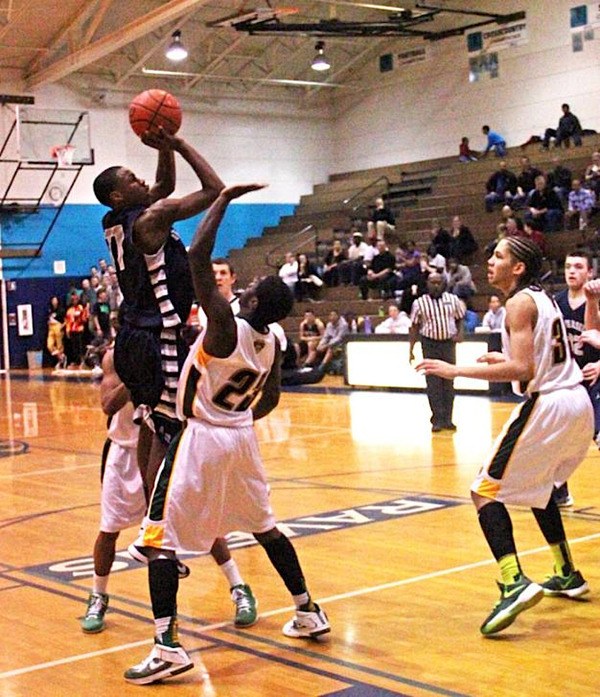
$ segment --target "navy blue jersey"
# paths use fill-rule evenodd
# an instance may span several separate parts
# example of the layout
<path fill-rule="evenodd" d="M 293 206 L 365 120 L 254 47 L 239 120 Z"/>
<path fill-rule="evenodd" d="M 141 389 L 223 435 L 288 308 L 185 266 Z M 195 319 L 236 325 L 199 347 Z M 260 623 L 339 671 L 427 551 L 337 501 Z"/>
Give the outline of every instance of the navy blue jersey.
<path fill-rule="evenodd" d="M 556 294 L 555 298 L 556 302 L 563 316 L 566 329 L 572 354 L 580 368 L 589 363 L 600 360 L 600 351 L 592 347 L 587 344 L 579 345 L 577 341 L 584 329 L 585 302 L 575 309 L 571 308 L 568 298 L 568 288 Z"/>
<path fill-rule="evenodd" d="M 194 296 L 192 280 L 185 247 L 177 235 L 172 230 L 162 249 L 156 255 L 145 255 L 136 248 L 133 242 L 133 226 L 138 217 L 146 210 L 147 206 L 139 205 L 116 211 L 109 211 L 104 217 L 102 222 L 105 233 L 105 238 L 113 259 L 123 297 L 123 320 L 136 327 L 174 327 L 186 322 Z"/>

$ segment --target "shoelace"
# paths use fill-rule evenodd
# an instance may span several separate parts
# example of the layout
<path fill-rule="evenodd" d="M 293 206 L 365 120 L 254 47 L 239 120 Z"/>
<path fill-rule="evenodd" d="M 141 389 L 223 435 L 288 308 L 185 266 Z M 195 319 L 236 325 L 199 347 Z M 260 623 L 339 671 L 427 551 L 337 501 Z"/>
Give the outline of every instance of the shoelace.
<path fill-rule="evenodd" d="M 247 594 L 241 589 L 235 589 L 233 592 L 233 599 L 239 611 L 251 612 L 251 603 L 249 598 Z"/>
<path fill-rule="evenodd" d="M 99 595 L 92 595 L 89 601 L 87 615 L 99 615 L 103 611 L 104 607 L 104 602 L 103 598 Z"/>

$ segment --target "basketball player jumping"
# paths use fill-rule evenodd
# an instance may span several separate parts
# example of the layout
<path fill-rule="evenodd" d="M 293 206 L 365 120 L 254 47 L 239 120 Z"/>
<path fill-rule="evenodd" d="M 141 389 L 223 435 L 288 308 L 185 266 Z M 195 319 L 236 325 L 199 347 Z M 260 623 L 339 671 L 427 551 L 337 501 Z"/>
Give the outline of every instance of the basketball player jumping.
<path fill-rule="evenodd" d="M 94 181 L 94 193 L 99 201 L 111 209 L 103 218 L 105 238 L 111 252 L 124 299 L 121 328 L 115 340 L 114 360 L 116 372 L 127 387 L 136 410 L 136 420 L 141 421 L 138 460 L 148 495 L 152 490 L 157 470 L 169 444 L 182 426 L 175 413 L 175 397 L 179 373 L 189 349 L 181 331 L 191 309 L 194 293 L 185 247 L 171 227 L 174 222 L 192 217 L 204 210 L 214 201 L 224 184 L 206 160 L 187 142 L 160 129 L 158 134 L 146 132 L 142 138 L 144 143 L 158 151 L 156 182 L 151 188 L 126 167 L 114 166 L 103 171 Z M 224 539 L 217 539 L 210 551 L 228 580 L 236 610 L 236 626 L 249 626 L 256 621 L 256 602 L 249 587 L 243 580 Z M 197 175 L 202 188 L 181 198 L 167 198 L 175 189 L 175 152 L 179 153 Z M 180 562 L 180 575 L 185 577 L 190 571 Z M 146 558 L 130 548 L 133 555 L 142 562 Z"/>
<path fill-rule="evenodd" d="M 252 422 L 267 415 L 279 402 L 280 368 L 279 344 L 267 325 L 288 316 L 293 304 L 293 296 L 285 284 L 276 276 L 266 278 L 245 293 L 241 302 L 242 310 L 236 319 L 230 305 L 218 289 L 211 264 L 211 256 L 218 228 L 230 201 L 248 192 L 260 189 L 263 185 L 251 184 L 230 187 L 221 191 L 197 230 L 189 254 L 196 295 L 207 316 L 207 324 L 192 347 L 183 370 L 177 394 L 178 416 L 187 419 L 186 427 L 171 445 L 159 472 L 147 515 L 137 544 L 144 547 L 149 559 L 149 582 L 155 625 L 155 644 L 149 655 L 141 662 L 125 672 L 125 679 L 136 684 L 149 684 L 189 670 L 194 664 L 178 641 L 176 606 L 178 578 L 174 549 L 207 549 L 215 537 L 234 530 L 252 532 L 265 551 L 293 597 L 297 609 L 294 618 L 283 626 L 285 636 L 314 638 L 330 631 L 330 625 L 324 612 L 311 600 L 296 553 L 290 541 L 276 526 L 269 502 L 268 486 Z"/>
<path fill-rule="evenodd" d="M 588 592 L 588 584 L 574 566 L 558 506 L 551 496 L 554 481 L 566 481 L 585 456 L 594 430 L 593 410 L 586 390 L 581 384 L 583 376 L 568 348 L 566 332 L 561 314 L 555 303 L 542 289 L 539 282 L 542 260 L 539 248 L 527 239 L 510 237 L 499 242 L 488 262 L 488 280 L 507 296 L 505 325 L 502 331 L 503 353 L 491 352 L 479 358 L 480 366 L 458 366 L 431 359 L 422 361 L 416 369 L 448 379 L 460 376 L 496 381 L 513 381 L 514 392 L 527 398 L 517 406 L 495 442 L 490 455 L 472 485 L 471 493 L 484 535 L 499 566 L 502 578 L 500 599 L 481 626 L 483 635 L 491 635 L 511 625 L 519 613 L 538 603 L 544 595 L 574 598 Z M 531 581 L 523 574 L 517 555 L 511 520 L 505 504 L 530 505 L 538 525 L 551 549 L 554 560 L 554 573 L 541 586 Z"/>

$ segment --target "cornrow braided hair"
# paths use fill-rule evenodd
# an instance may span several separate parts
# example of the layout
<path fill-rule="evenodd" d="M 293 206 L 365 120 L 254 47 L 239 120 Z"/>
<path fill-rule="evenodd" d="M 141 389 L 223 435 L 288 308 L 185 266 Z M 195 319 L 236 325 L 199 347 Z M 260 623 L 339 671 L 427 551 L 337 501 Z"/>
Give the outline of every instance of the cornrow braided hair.
<path fill-rule="evenodd" d="M 503 239 L 508 245 L 511 255 L 517 260 L 523 262 L 526 268 L 525 272 L 521 277 L 516 287 L 509 297 L 513 295 L 524 288 L 531 287 L 537 290 L 543 290 L 542 284 L 540 278 L 543 263 L 543 259 L 541 251 L 537 245 L 530 240 L 526 238 L 514 236 L 510 236 Z"/>

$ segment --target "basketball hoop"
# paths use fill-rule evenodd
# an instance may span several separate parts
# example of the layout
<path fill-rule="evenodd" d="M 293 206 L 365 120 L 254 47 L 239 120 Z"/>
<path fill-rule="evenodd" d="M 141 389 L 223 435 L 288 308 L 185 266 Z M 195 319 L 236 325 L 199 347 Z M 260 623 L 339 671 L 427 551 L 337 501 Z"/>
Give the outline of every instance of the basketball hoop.
<path fill-rule="evenodd" d="M 56 160 L 59 166 L 71 166 L 73 163 L 74 154 L 75 150 L 75 146 L 69 144 L 54 146 L 51 149 L 51 155 L 52 159 Z"/>

